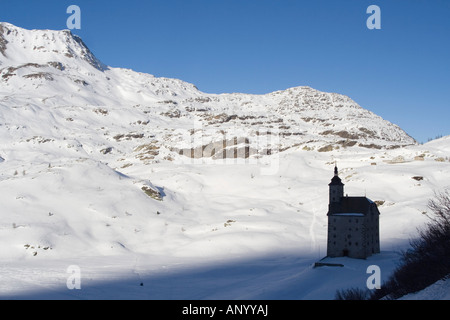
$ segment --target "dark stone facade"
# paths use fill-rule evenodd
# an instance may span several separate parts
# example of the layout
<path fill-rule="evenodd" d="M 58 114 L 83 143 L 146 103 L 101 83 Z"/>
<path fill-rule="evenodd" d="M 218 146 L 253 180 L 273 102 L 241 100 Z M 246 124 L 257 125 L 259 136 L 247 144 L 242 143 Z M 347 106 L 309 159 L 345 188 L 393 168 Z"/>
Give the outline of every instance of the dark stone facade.
<path fill-rule="evenodd" d="M 329 186 L 330 191 L 328 217 L 328 231 L 327 256 L 332 257 L 349 256 L 347 257 L 364 259 L 373 254 L 380 252 L 379 231 L 379 217 L 380 213 L 375 203 L 366 197 L 354 197 L 344 196 L 344 185 L 338 175 L 337 167 L 335 167 L 334 175 Z"/>

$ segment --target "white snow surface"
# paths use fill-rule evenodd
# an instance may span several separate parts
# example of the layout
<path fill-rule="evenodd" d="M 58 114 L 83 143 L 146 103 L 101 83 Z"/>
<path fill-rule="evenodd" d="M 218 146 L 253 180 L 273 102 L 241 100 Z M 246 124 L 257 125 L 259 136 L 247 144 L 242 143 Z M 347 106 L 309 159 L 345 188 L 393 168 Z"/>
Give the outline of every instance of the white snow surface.
<path fill-rule="evenodd" d="M 450 300 L 450 282 L 448 278 L 440 280 L 424 289 L 416 293 L 412 293 L 404 296 L 399 299 L 402 300 Z"/>
<path fill-rule="evenodd" d="M 308 87 L 298 87 L 263 95 L 202 93 L 194 85 L 175 79 L 162 78 L 103 65 L 78 38 L 68 31 L 26 30 L 7 23 L 0 23 L 0 192 L 1 196 L 0 243 L 0 298 L 15 299 L 333 299 L 337 289 L 366 286 L 368 265 L 380 265 L 383 280 L 387 278 L 398 263 L 399 251 L 408 248 L 410 240 L 427 221 L 427 202 L 435 192 L 450 186 L 450 136 L 420 146 L 400 128 L 362 108 L 349 98 L 335 93 L 324 93 Z M 366 195 L 379 203 L 381 252 L 366 259 L 326 258 L 329 263 L 342 263 L 344 267 L 313 267 L 326 253 L 328 187 L 336 160 L 347 193 L 351 196 Z M 178 151 L 236 138 L 238 142 L 258 151 L 248 158 L 215 159 L 207 156 L 191 159 Z M 81 290 L 67 288 L 68 267 L 75 265 L 81 269 Z M 448 294 L 436 295 L 429 290 L 409 298 L 449 299 Z M 159 192 L 160 200 L 145 194 L 143 187 Z M 445 291 L 448 282 L 435 285 Z"/>

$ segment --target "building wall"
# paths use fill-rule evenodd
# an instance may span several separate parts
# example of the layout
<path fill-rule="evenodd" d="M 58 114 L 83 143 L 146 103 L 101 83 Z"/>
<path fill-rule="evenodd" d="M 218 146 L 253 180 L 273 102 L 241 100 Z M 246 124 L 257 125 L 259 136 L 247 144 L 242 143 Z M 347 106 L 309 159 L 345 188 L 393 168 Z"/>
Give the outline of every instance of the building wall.
<path fill-rule="evenodd" d="M 334 203 L 339 202 L 344 193 L 343 185 L 334 185 L 329 187 L 329 203 Z"/>
<path fill-rule="evenodd" d="M 346 256 L 354 258 L 367 258 L 367 241 L 366 236 L 367 232 L 366 219 L 363 215 L 358 216 L 352 215 L 330 215 L 328 218 L 328 234 L 327 255 L 331 257 Z"/>
<path fill-rule="evenodd" d="M 380 252 L 379 229 L 379 213 L 375 204 L 372 204 L 369 212 L 366 216 L 366 224 L 367 234 L 366 238 L 367 256 L 369 256 L 372 254 Z"/>
<path fill-rule="evenodd" d="M 328 216 L 328 233 L 327 256 L 332 257 L 347 256 L 353 258 L 360 258 L 364 259 L 373 254 L 380 252 L 379 231 L 379 215 L 375 204 L 369 212 L 364 215 L 349 214 L 345 215 L 334 214 Z"/>

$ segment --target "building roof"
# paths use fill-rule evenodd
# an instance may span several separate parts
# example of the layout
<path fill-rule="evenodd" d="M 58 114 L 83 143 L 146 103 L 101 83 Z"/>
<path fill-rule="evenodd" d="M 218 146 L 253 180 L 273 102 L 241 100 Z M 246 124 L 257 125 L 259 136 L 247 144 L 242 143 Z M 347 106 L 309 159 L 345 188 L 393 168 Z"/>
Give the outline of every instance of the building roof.
<path fill-rule="evenodd" d="M 344 185 L 341 180 L 338 176 L 334 176 L 331 180 L 331 183 L 330 181 L 329 186 L 334 185 L 342 185 L 342 186 Z"/>
<path fill-rule="evenodd" d="M 340 201 L 335 203 L 330 204 L 329 210 L 328 214 L 331 215 L 335 214 L 344 215 L 349 215 L 360 214 L 364 215 L 370 212 L 371 207 L 375 207 L 376 212 L 379 214 L 376 204 L 371 200 L 366 197 L 350 197 L 346 196 L 342 197 Z"/>
<path fill-rule="evenodd" d="M 365 215 L 362 213 L 335 213 L 332 215 L 337 216 L 358 216 L 362 217 Z"/>

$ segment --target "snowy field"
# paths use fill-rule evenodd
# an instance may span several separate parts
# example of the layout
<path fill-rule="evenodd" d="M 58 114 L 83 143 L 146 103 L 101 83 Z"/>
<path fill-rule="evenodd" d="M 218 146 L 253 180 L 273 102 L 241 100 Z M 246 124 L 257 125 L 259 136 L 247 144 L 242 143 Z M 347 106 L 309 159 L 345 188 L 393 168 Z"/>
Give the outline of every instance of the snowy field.
<path fill-rule="evenodd" d="M 399 251 L 408 248 L 408 242 L 426 221 L 427 201 L 437 191 L 448 185 L 450 162 L 434 161 L 449 151 L 449 137 L 428 144 L 390 151 L 374 151 L 320 153 L 295 150 L 282 153 L 271 160 L 279 164 L 277 174 L 261 175 L 264 164 L 186 164 L 162 163 L 151 166 L 133 166 L 120 173 L 104 165 L 88 160 L 28 167 L 25 172 L 3 179 L 0 185 L 4 208 L 0 227 L 2 244 L 0 294 L 2 298 L 49 299 L 333 299 L 337 290 L 352 287 L 366 287 L 368 265 L 380 266 L 382 278 L 386 280 L 398 261 Z M 336 159 L 340 168 L 340 175 L 346 185 L 344 192 L 350 195 L 366 195 L 374 201 L 385 201 L 380 207 L 380 227 L 381 253 L 364 260 L 345 258 L 326 258 L 329 263 L 342 263 L 344 267 L 313 267 L 326 253 L 328 186 Z M 140 188 L 144 179 L 163 191 L 162 202 L 148 197 Z M 79 266 L 81 289 L 68 290 L 67 282 L 71 275 L 69 266 Z M 414 157 L 428 151 L 429 159 L 414 161 Z M 0 164 L 3 172 L 14 172 L 6 161 Z M 406 160 L 402 163 L 392 163 L 400 154 Z M 411 177 L 424 177 L 419 182 Z"/>

